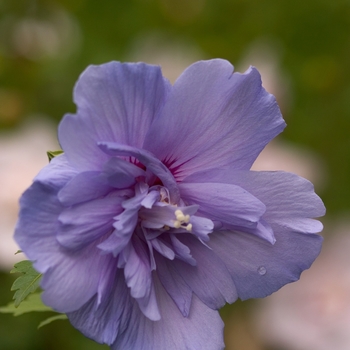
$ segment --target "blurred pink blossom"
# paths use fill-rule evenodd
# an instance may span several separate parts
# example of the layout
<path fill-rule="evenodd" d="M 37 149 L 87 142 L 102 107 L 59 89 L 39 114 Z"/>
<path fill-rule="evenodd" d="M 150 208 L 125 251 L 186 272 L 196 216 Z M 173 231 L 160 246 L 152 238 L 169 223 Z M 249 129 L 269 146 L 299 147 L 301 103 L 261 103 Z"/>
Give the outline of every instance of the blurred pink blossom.
<path fill-rule="evenodd" d="M 39 121 L 33 121 L 14 131 L 0 134 L 0 181 L 1 185 L 0 198 L 0 269 L 7 271 L 11 268 L 16 261 L 23 260 L 23 254 L 14 255 L 19 248 L 13 239 L 14 229 L 18 214 L 18 200 L 22 193 L 31 183 L 34 177 L 42 167 L 48 163 L 48 159 L 46 153 L 47 150 L 57 150 L 59 147 L 55 135 L 54 126 L 43 120 Z"/>
<path fill-rule="evenodd" d="M 350 234 L 350 221 L 345 221 L 332 226 L 332 237 L 325 241 L 323 250 L 311 269 L 303 273 L 299 282 L 294 284 L 288 285 L 278 292 L 260 302 L 260 306 L 256 313 L 256 328 L 262 340 L 266 345 L 279 347 L 290 350 L 345 350 L 350 349 L 350 305 L 349 301 L 350 289 Z"/>

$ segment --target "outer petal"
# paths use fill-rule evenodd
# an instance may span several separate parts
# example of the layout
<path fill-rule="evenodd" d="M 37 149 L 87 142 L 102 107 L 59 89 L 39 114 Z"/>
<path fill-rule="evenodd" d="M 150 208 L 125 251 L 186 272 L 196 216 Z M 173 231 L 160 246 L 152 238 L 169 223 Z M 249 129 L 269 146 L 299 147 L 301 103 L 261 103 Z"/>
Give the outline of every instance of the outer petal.
<path fill-rule="evenodd" d="M 47 185 L 53 188 L 59 189 L 61 188 L 76 175 L 78 174 L 77 170 L 70 164 L 65 154 L 62 154 L 52 159 L 50 163 L 43 168 L 35 178 L 34 181 L 42 183 Z"/>
<path fill-rule="evenodd" d="M 152 66 L 141 63 L 135 64 L 123 64 L 116 62 L 111 62 L 103 65 L 88 67 L 79 78 L 74 91 L 74 100 L 78 107 L 78 113 L 74 115 L 66 115 L 59 127 L 59 140 L 62 147 L 71 162 L 78 168 L 82 170 L 98 170 L 108 158 L 97 146 L 98 141 L 108 141 L 141 147 L 146 133 L 150 125 L 162 108 L 168 92 L 170 85 L 162 76 L 160 68 L 156 66 Z"/>
<path fill-rule="evenodd" d="M 43 272 L 56 264 L 61 254 L 56 254 L 59 249 L 59 245 L 55 238 L 58 225 L 57 219 L 63 208 L 57 197 L 57 193 L 77 172 L 68 163 L 64 154 L 56 157 L 45 167 L 40 172 L 36 177 L 31 187 L 25 191 L 20 200 L 20 206 L 19 219 L 16 226 L 14 238 L 21 248 L 26 254 L 30 260 L 35 261 L 35 266 L 38 271 Z"/>
<path fill-rule="evenodd" d="M 194 296 L 189 317 L 183 317 L 177 307 L 156 278 L 154 276 L 154 281 L 162 319 L 158 321 L 151 321 L 143 315 L 135 301 L 130 297 L 120 272 L 117 272 L 114 286 L 110 290 L 110 295 L 97 307 L 97 298 L 93 298 L 82 308 L 76 312 L 68 314 L 73 326 L 81 330 L 83 334 L 99 342 L 105 342 L 110 345 L 113 350 L 165 350 L 196 350 L 200 349 L 207 350 L 224 350 L 223 335 L 223 324 L 217 311 L 210 310 Z"/>
<path fill-rule="evenodd" d="M 159 301 L 161 313 L 161 320 L 156 322 L 150 321 L 134 312 L 130 320 L 130 324 L 124 336 L 117 338 L 111 349 L 116 350 L 122 349 L 125 350 L 177 350 L 181 349 L 186 350 L 224 350 L 223 335 L 223 323 L 217 311 L 212 310 L 205 306 L 195 295 L 193 298 L 189 318 L 184 318 L 172 300 L 160 284 L 155 283 L 157 288 L 157 298 Z"/>
<path fill-rule="evenodd" d="M 309 268 L 320 252 L 322 241 L 322 237 L 314 234 L 305 234 L 275 229 L 276 244 L 272 245 L 254 236 L 247 234 L 235 232 L 216 232 L 211 235 L 211 240 L 207 243 L 226 265 L 234 281 L 240 299 L 257 298 L 264 297 L 276 291 L 286 284 L 298 280 L 302 271 Z"/>
<path fill-rule="evenodd" d="M 100 293 L 91 298 L 85 305 L 75 312 L 68 313 L 68 316 L 73 326 L 82 332 L 86 336 L 100 343 L 104 343 L 111 345 L 115 340 L 118 334 L 123 332 L 128 325 L 134 306 L 137 310 L 138 304 L 131 298 L 130 293 L 125 283 L 123 270 L 117 268 L 115 262 L 111 259 L 106 269 L 106 273 L 101 284 Z M 142 315 L 141 311 L 138 312 Z"/>
<path fill-rule="evenodd" d="M 282 131 L 285 125 L 274 97 L 266 92 L 262 87 L 260 75 L 255 68 L 250 68 L 243 74 L 233 73 L 233 67 L 228 61 L 216 60 L 198 62 L 188 67 L 175 83 L 172 92 L 167 101 L 161 116 L 155 120 L 145 140 L 144 147 L 152 152 L 168 166 L 179 180 L 196 171 L 227 165 L 233 166 L 237 169 L 249 169 L 257 156 L 269 141 Z"/>
<path fill-rule="evenodd" d="M 57 198 L 57 189 L 49 185 L 36 181 L 24 194 L 21 199 L 21 205 L 20 218 L 16 227 L 15 238 L 21 248 L 34 263 L 35 268 L 44 275 L 42 286 L 44 290 L 43 299 L 46 304 L 61 312 L 66 312 L 78 309 L 96 293 L 99 279 L 104 270 L 106 257 L 101 255 L 99 250 L 90 245 L 86 249 L 73 253 L 66 252 L 56 240 L 56 234 L 58 227 L 58 217 L 63 209 Z"/>
<path fill-rule="evenodd" d="M 63 208 L 57 199 L 57 189 L 39 182 L 34 182 L 30 188 L 23 194 L 20 200 L 20 208 L 19 219 L 16 226 L 14 238 L 30 260 L 35 261 L 35 268 L 40 272 L 44 273 L 51 267 L 56 265 L 60 261 L 59 244 L 56 240 L 55 235 L 58 225 L 57 219 Z"/>
<path fill-rule="evenodd" d="M 214 254 L 212 250 L 207 247 L 194 237 L 186 237 L 186 234 L 178 235 L 177 236 L 190 250 L 193 257 L 197 261 L 197 266 L 191 266 L 186 262 L 176 259 L 172 262 L 174 269 L 173 273 L 177 272 L 197 296 L 209 307 L 213 309 L 218 309 L 226 304 L 226 302 L 231 303 L 237 299 L 237 292 L 229 272 L 218 256 Z"/>
<path fill-rule="evenodd" d="M 283 172 L 264 172 L 236 171 L 232 169 L 213 169 L 192 175 L 184 181 L 203 183 L 210 181 L 221 183 L 230 183 L 238 185 L 251 193 L 266 205 L 266 211 L 263 217 L 272 227 L 276 240 L 273 246 L 256 237 L 245 233 L 235 232 L 214 232 L 208 244 L 226 265 L 232 276 L 240 298 L 244 299 L 267 296 L 287 283 L 292 282 L 298 279 L 302 271 L 308 268 L 320 252 L 322 241 L 322 236 L 312 234 L 322 230 L 322 223 L 309 218 L 320 216 L 324 214 L 324 206 L 321 200 L 314 192 L 313 185 L 308 181 L 296 175 Z"/>
<path fill-rule="evenodd" d="M 190 310 L 192 298 L 192 290 L 178 272 L 177 272 L 173 262 L 165 258 L 159 254 L 155 254 L 156 258 L 157 273 L 160 280 L 165 289 L 174 301 L 184 317 L 188 317 Z"/>
<path fill-rule="evenodd" d="M 151 274 L 151 268 L 148 255 L 140 240 L 136 237 L 134 237 L 129 256 L 124 269 L 125 280 L 127 285 L 130 289 L 131 296 L 136 299 L 141 310 L 145 316 L 154 321 L 158 321 L 160 317 Z"/>
<path fill-rule="evenodd" d="M 313 185 L 309 181 L 294 174 L 280 171 L 274 172 L 237 171 L 227 168 L 225 169 L 212 169 L 194 174 L 183 181 L 203 183 L 210 181 L 221 183 L 230 183 L 235 184 L 245 189 L 263 202 L 266 206 L 266 212 L 263 217 L 267 221 L 272 225 L 278 225 L 286 229 L 298 232 L 313 233 L 322 231 L 322 224 L 318 221 L 309 218 L 319 217 L 325 214 L 325 208 L 320 198 L 315 194 Z"/>

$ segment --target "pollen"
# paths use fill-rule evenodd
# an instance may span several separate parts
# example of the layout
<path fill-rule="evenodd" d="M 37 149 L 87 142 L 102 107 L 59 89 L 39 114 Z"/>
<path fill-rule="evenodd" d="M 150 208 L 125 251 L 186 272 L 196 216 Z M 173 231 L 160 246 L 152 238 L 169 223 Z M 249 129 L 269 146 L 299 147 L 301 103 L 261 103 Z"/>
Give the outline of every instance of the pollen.
<path fill-rule="evenodd" d="M 190 232 L 192 231 L 192 224 L 188 224 L 186 227 L 186 230 Z"/>
<path fill-rule="evenodd" d="M 174 222 L 174 227 L 176 228 L 180 228 L 181 226 L 181 222 L 177 220 L 175 221 Z"/>
<path fill-rule="evenodd" d="M 176 217 L 176 219 L 174 222 L 174 227 L 177 228 L 183 228 L 190 232 L 191 232 L 192 228 L 192 224 L 189 224 L 190 219 L 190 215 L 184 215 L 184 214 L 181 209 L 177 209 L 174 213 Z"/>
<path fill-rule="evenodd" d="M 182 221 L 184 220 L 185 216 L 182 211 L 178 209 L 178 210 L 175 211 L 175 215 L 177 220 L 181 222 Z"/>

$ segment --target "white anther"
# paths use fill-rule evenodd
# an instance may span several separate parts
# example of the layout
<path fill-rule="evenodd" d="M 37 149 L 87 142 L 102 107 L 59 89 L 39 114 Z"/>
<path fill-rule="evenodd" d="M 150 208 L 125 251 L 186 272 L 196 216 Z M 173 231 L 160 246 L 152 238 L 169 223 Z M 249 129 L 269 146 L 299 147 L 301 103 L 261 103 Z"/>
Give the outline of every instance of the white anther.
<path fill-rule="evenodd" d="M 192 228 L 192 224 L 188 224 L 190 220 L 190 215 L 184 215 L 183 211 L 179 209 L 176 209 L 174 213 L 176 217 L 177 220 L 174 221 L 174 227 L 177 228 L 181 228 L 185 229 L 190 232 L 191 232 Z"/>
<path fill-rule="evenodd" d="M 174 213 L 177 218 L 185 215 L 183 213 L 180 209 L 177 209 L 177 211 L 176 209 Z"/>
<path fill-rule="evenodd" d="M 188 224 L 186 227 L 186 230 L 190 232 L 191 232 L 192 228 L 192 224 Z"/>
<path fill-rule="evenodd" d="M 182 214 L 177 214 L 179 215 L 176 215 L 177 220 L 181 222 L 183 222 L 185 218 L 186 217 Z"/>
<path fill-rule="evenodd" d="M 180 210 L 176 210 L 175 213 L 176 219 L 181 222 L 184 223 L 182 222 L 188 223 L 190 219 L 190 215 L 184 215 L 184 213 Z"/>
<path fill-rule="evenodd" d="M 177 220 L 175 221 L 174 222 L 174 228 L 180 228 L 181 226 L 181 222 Z"/>

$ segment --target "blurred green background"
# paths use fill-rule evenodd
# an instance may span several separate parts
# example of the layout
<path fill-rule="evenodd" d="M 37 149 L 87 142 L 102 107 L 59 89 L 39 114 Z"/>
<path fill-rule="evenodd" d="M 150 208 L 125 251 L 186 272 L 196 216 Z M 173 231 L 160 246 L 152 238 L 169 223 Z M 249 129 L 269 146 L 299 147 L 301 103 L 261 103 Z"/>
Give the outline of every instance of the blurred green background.
<path fill-rule="evenodd" d="M 350 136 L 350 2 L 346 0 L 155 0 L 37 0 L 0 0 L 0 127 L 2 135 L 16 130 L 36 117 L 45 118 L 57 123 L 66 112 L 75 112 L 75 107 L 72 101 L 72 89 L 80 73 L 90 64 L 98 64 L 113 60 L 127 61 L 144 60 L 154 63 L 163 63 L 169 67 L 169 75 L 176 74 L 193 61 L 218 57 L 227 59 L 241 70 L 245 70 L 250 63 L 267 66 L 270 61 L 270 80 L 275 81 L 273 89 L 288 125 L 280 139 L 311 151 L 320 162 L 321 181 L 315 185 L 328 210 L 327 218 L 337 217 L 348 212 L 350 203 Z M 108 348 L 85 339 L 65 321 L 59 321 L 37 331 L 36 327 L 43 315 L 25 315 L 16 318 L 0 314 L 0 350 L 97 349 Z M 5 304 L 13 297 L 10 288 L 14 277 L 3 271 L 0 276 L 0 306 Z M 240 302 L 223 310 L 224 317 L 232 313 L 245 316 L 253 304 Z M 228 349 L 246 349 L 233 344 Z M 25 146 L 22 157 L 26 157 Z"/>

